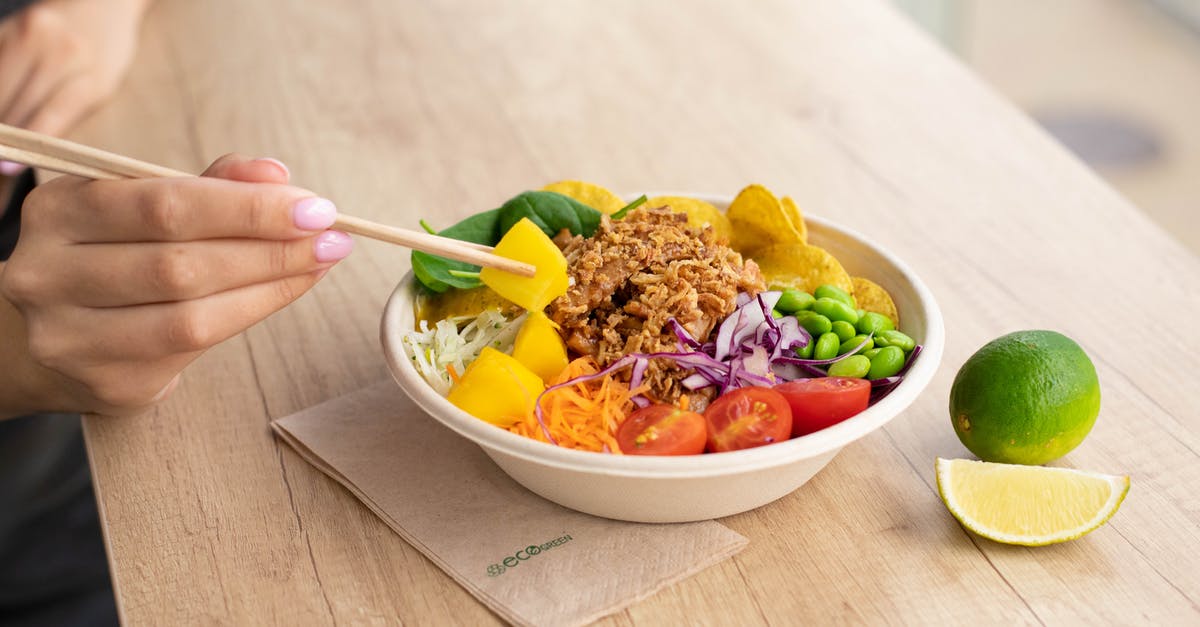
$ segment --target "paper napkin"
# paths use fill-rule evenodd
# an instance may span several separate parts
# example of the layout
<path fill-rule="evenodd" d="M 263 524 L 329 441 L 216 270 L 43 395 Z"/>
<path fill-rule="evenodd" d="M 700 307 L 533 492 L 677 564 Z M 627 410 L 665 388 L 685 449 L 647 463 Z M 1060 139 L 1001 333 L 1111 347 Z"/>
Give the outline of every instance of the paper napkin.
<path fill-rule="evenodd" d="M 679 524 L 647 524 L 620 522 L 576 512 L 543 499 L 514 482 L 476 446 L 426 415 L 392 381 L 385 381 L 273 422 L 275 432 L 317 468 L 341 483 L 395 531 L 505 620 L 524 625 L 568 626 L 584 624 L 621 609 L 740 551 L 748 543 L 744 537 L 713 521 Z"/>

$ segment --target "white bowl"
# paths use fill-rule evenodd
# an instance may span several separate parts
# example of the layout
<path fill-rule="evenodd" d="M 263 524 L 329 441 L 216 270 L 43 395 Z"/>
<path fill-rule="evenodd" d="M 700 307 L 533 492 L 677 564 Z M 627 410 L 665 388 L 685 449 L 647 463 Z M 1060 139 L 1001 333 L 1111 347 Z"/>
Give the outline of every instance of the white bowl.
<path fill-rule="evenodd" d="M 944 344 L 943 320 L 935 300 L 920 279 L 899 259 L 854 231 L 817 217 L 806 216 L 809 241 L 833 254 L 852 276 L 864 276 L 883 286 L 891 294 L 900 313 L 902 329 L 924 347 L 901 383 L 886 397 L 858 415 L 816 433 L 757 448 L 724 453 L 674 457 L 624 456 L 565 449 L 510 433 L 474 417 L 454 406 L 427 384 L 405 355 L 400 336 L 415 327 L 414 297 L 417 286 L 411 272 L 403 278 L 388 301 L 382 318 L 381 335 L 386 359 L 397 383 L 418 405 L 447 427 L 478 444 L 507 474 L 533 492 L 566 507 L 602 517 L 639 522 L 680 522 L 710 519 L 736 514 L 770 503 L 796 490 L 827 464 L 841 448 L 881 427 L 910 405 L 931 380 L 941 360 Z M 704 198 L 721 208 L 728 206 L 729 198 Z"/>

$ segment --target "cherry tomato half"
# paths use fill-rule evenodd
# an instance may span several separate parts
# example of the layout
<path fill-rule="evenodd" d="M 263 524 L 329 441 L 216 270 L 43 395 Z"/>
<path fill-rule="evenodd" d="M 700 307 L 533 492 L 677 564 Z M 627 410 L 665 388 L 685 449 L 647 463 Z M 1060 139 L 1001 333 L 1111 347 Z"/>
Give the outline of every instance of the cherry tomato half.
<path fill-rule="evenodd" d="M 844 377 L 821 377 L 817 378 L 800 379 L 777 385 L 773 389 L 782 394 L 790 406 L 793 419 L 791 433 L 794 437 L 804 435 L 829 427 L 866 409 L 869 403 L 870 383 L 864 379 Z"/>
<path fill-rule="evenodd" d="M 790 436 L 792 419 L 788 403 L 780 393 L 766 387 L 748 387 L 730 391 L 720 396 L 709 405 L 704 414 L 708 427 L 708 450 L 715 452 L 729 451 L 750 448 L 787 440 Z"/>
<path fill-rule="evenodd" d="M 697 413 L 680 409 L 672 405 L 658 404 L 639 409 L 625 419 L 618 429 L 616 436 L 621 452 L 631 455 L 690 455 L 702 453 L 706 444 L 707 428 L 704 417 Z"/>

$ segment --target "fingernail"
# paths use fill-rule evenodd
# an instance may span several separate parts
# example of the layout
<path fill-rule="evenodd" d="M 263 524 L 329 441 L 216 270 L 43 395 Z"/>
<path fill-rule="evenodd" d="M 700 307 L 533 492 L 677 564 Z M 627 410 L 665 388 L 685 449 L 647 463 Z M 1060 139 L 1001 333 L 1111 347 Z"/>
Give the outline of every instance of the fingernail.
<path fill-rule="evenodd" d="M 282 162 L 273 158 L 265 157 L 267 158 L 261 158 L 255 159 L 255 161 L 268 163 L 272 164 L 278 168 L 283 172 L 285 179 L 290 179 L 290 169 Z"/>
<path fill-rule="evenodd" d="M 332 226 L 337 216 L 337 210 L 333 203 L 327 199 L 316 197 L 311 197 L 300 200 L 293 207 L 292 214 L 294 225 L 301 229 L 315 231 L 322 230 Z"/>
<path fill-rule="evenodd" d="M 22 173 L 27 168 L 24 164 L 8 161 L 0 161 L 0 175 L 8 177 L 14 177 Z"/>
<path fill-rule="evenodd" d="M 346 233 L 331 230 L 321 234 L 316 238 L 314 250 L 317 261 L 323 263 L 337 261 L 346 257 L 353 251 L 353 240 Z"/>

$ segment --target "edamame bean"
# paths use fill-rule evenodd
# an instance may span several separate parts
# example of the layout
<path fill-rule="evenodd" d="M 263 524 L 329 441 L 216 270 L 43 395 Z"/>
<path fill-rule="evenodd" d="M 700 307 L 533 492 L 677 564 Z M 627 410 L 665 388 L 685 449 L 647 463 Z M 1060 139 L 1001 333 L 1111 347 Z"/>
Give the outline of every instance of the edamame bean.
<path fill-rule="evenodd" d="M 853 307 L 841 301 L 826 297 L 816 299 L 811 310 L 832 320 L 841 320 L 854 325 L 858 319 L 857 313 Z"/>
<path fill-rule="evenodd" d="M 875 355 L 883 349 L 878 347 L 862 351 L 861 354 L 869 359 L 873 359 Z"/>
<path fill-rule="evenodd" d="M 837 352 L 840 346 L 837 335 L 831 332 L 828 332 L 821 335 L 816 341 L 812 357 L 818 360 L 831 359 L 837 356 Z"/>
<path fill-rule="evenodd" d="M 875 344 L 882 347 L 891 346 L 896 346 L 900 348 L 905 352 L 911 351 L 915 346 L 915 340 L 902 332 L 895 330 L 888 330 L 877 334 Z"/>
<path fill-rule="evenodd" d="M 789 314 L 793 314 L 800 311 L 809 309 L 816 300 L 812 295 L 800 290 L 790 289 L 786 289 L 782 294 L 775 306 L 776 310 Z"/>
<path fill-rule="evenodd" d="M 832 322 L 831 330 L 838 335 L 839 339 L 843 342 L 851 338 L 857 334 L 857 332 L 854 325 L 844 321 L 839 320 Z"/>
<path fill-rule="evenodd" d="M 831 331 L 832 327 L 831 321 L 826 317 L 811 311 L 800 311 L 795 314 L 798 323 L 814 338 Z"/>
<path fill-rule="evenodd" d="M 816 288 L 814 295 L 816 299 L 825 298 L 830 298 L 841 302 L 847 305 L 854 310 L 857 306 L 855 300 L 849 293 L 834 285 L 825 284 Z"/>
<path fill-rule="evenodd" d="M 861 378 L 866 377 L 871 367 L 871 360 L 861 355 L 854 355 L 843 359 L 830 365 L 828 371 L 829 376 Z"/>
<path fill-rule="evenodd" d="M 883 331 L 894 330 L 894 325 L 889 318 L 881 314 L 873 312 L 867 312 L 860 316 L 855 327 L 859 333 L 868 334 L 877 334 Z"/>
<path fill-rule="evenodd" d="M 787 314 L 780 311 L 774 308 L 771 312 L 773 319 L 779 319 L 785 317 Z"/>
<path fill-rule="evenodd" d="M 888 346 L 880 349 L 874 356 L 870 358 L 870 368 L 866 378 L 871 379 L 878 379 L 893 376 L 898 373 L 905 363 L 905 356 L 903 350 L 897 346 Z"/>
<path fill-rule="evenodd" d="M 874 342 L 868 335 L 856 335 L 845 341 L 839 346 L 838 353 L 839 355 L 848 353 L 854 351 L 856 354 L 874 347 Z M 858 351 L 854 350 L 861 346 Z"/>
<path fill-rule="evenodd" d="M 814 351 L 814 347 L 816 343 L 816 339 L 810 341 L 802 347 L 798 347 L 794 349 L 796 356 L 803 359 L 811 359 Z"/>

